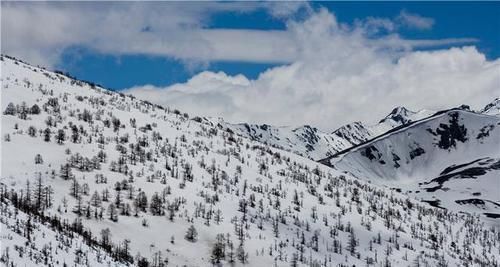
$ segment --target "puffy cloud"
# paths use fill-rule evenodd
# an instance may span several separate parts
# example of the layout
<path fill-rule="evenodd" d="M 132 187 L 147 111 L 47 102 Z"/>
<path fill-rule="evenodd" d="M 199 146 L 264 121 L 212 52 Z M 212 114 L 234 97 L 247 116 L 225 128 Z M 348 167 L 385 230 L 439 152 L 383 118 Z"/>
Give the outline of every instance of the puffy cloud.
<path fill-rule="evenodd" d="M 2 2 L 1 17 L 2 52 L 39 64 L 50 66 L 56 63 L 64 49 L 75 45 L 87 47 L 106 54 L 133 54 L 156 55 L 176 58 L 191 64 L 195 64 L 219 60 L 257 62 L 275 62 L 288 64 L 270 69 L 253 81 L 241 76 L 229 76 L 223 73 L 204 72 L 194 76 L 188 82 L 164 88 L 148 86 L 132 88 L 129 92 L 157 103 L 178 107 L 182 110 L 201 115 L 221 116 L 233 121 L 245 121 L 283 125 L 311 124 L 330 130 L 344 123 L 356 120 L 374 121 L 384 115 L 395 105 L 405 105 L 411 108 L 438 108 L 466 103 L 481 105 L 494 96 L 499 84 L 499 60 L 489 61 L 472 46 L 437 51 L 413 52 L 417 48 L 474 42 L 474 39 L 406 40 L 399 37 L 396 31 L 401 24 L 422 29 L 432 26 L 433 21 L 404 11 L 397 19 L 369 18 L 349 25 L 338 22 L 334 15 L 323 9 L 315 12 L 305 3 L 290 3 L 286 5 L 265 2 L 199 3 L 152 2 L 100 3 L 79 2 L 75 3 L 22 3 Z M 218 12 L 249 12 L 264 8 L 276 18 L 284 19 L 303 9 L 308 14 L 307 19 L 289 20 L 285 30 L 207 29 L 211 16 Z"/>
<path fill-rule="evenodd" d="M 308 13 L 312 12 L 311 6 L 305 1 L 269 1 L 264 4 L 269 11 L 272 16 L 276 18 L 284 18 L 286 19 L 297 14 L 301 11 Z"/>
<path fill-rule="evenodd" d="M 197 60 L 202 62 L 215 59 L 246 60 L 249 56 L 242 52 L 226 57 L 220 50 L 227 47 L 225 38 L 239 37 L 247 32 L 227 31 L 212 31 L 204 29 L 209 22 L 212 15 L 222 12 L 250 12 L 260 9 L 269 9 L 269 12 L 278 12 L 281 17 L 292 13 L 294 9 L 290 9 L 285 13 L 262 3 L 237 2 L 227 3 L 206 2 L 202 3 L 188 2 L 182 3 L 168 2 L 14 2 L 1 2 L 1 27 L 2 53 L 20 57 L 28 61 L 52 67 L 58 60 L 64 49 L 73 46 L 83 46 L 102 53 L 117 54 L 139 54 L 168 56 L 187 61 Z M 257 54 L 255 61 L 264 60 L 274 60 L 273 58 L 267 59 L 265 55 Z M 239 41 L 239 47 L 243 47 L 244 42 Z"/>
<path fill-rule="evenodd" d="M 137 54 L 171 57 L 184 61 L 189 65 L 205 64 L 216 60 L 276 63 L 291 63 L 298 60 L 304 49 L 299 39 L 301 35 L 293 33 L 294 29 L 293 22 L 288 31 L 251 30 L 247 29 L 207 29 L 211 16 L 220 12 L 250 12 L 260 9 L 265 10 L 274 17 L 284 20 L 291 18 L 296 14 L 313 14 L 312 8 L 306 2 L 233 2 L 229 3 L 211 2 L 187 2 L 181 3 L 167 2 L 7 2 L 1 2 L 1 25 L 2 53 L 22 58 L 33 63 L 53 67 L 59 60 L 62 52 L 68 47 L 81 46 L 92 49 L 97 52 L 116 55 Z M 432 46 L 450 42 L 447 40 L 425 40 L 413 41 L 394 38 L 389 45 L 407 49 L 417 46 Z M 388 20 L 374 18 L 365 23 L 364 29 L 394 28 Z M 457 39 L 452 42 L 470 42 L 470 39 Z M 312 23 L 316 15 L 306 23 Z"/>
<path fill-rule="evenodd" d="M 413 45 L 393 34 L 376 39 L 371 38 L 365 27 L 345 25 L 338 22 L 334 15 L 323 9 L 303 22 L 289 22 L 285 33 L 294 45 L 292 63 L 267 70 L 254 80 L 249 80 L 242 76 L 229 76 L 223 73 L 203 72 L 191 78 L 188 82 L 163 88 L 149 86 L 132 88 L 128 92 L 156 103 L 172 106 L 193 114 L 205 116 L 219 116 L 234 122 L 242 121 L 280 125 L 293 125 L 310 124 L 330 131 L 345 123 L 360 120 L 373 122 L 385 115 L 395 106 L 403 105 L 413 109 L 427 108 L 434 109 L 452 107 L 466 103 L 478 108 L 497 96 L 500 82 L 500 60 L 489 61 L 473 46 L 431 51 L 410 51 Z"/>

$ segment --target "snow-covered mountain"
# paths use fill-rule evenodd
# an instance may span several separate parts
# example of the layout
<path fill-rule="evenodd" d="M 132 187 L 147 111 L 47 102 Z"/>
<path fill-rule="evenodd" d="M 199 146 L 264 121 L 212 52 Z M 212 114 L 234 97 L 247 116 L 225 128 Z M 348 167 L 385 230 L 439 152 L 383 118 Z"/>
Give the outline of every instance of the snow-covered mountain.
<path fill-rule="evenodd" d="M 343 126 L 330 133 L 322 131 L 314 127 L 307 125 L 299 127 L 278 127 L 265 124 L 261 125 L 244 123 L 236 124 L 229 123 L 220 118 L 216 120 L 215 119 L 203 118 L 222 129 L 228 129 L 240 136 L 248 138 L 310 158 L 314 160 L 319 160 L 333 155 L 348 148 L 366 141 L 387 131 L 394 128 L 425 117 L 432 115 L 434 111 L 423 110 L 416 112 L 411 111 L 403 107 L 397 107 L 388 115 L 378 123 L 373 125 L 366 125 L 361 122 L 354 122 Z"/>
<path fill-rule="evenodd" d="M 484 114 L 491 115 L 500 116 L 500 98 L 496 98 L 495 100 L 485 106 L 480 112 Z"/>
<path fill-rule="evenodd" d="M 12 266 L 61 266 L 63 261 L 72 266 L 167 266 L 202 266 L 227 264 L 257 266 L 407 266 L 411 265 L 444 266 L 499 266 L 500 230 L 484 222 L 477 215 L 456 213 L 433 207 L 383 186 L 374 185 L 304 157 L 235 133 L 210 121 L 146 102 L 56 73 L 32 66 L 8 57 L 1 56 L 2 84 L 2 170 L 0 179 L 1 239 L 0 263 Z M 296 130 L 298 140 L 314 129 Z M 471 163 L 483 167 L 491 161 Z M 483 135 L 495 133 L 486 129 Z"/>
<path fill-rule="evenodd" d="M 244 123 L 238 124 L 231 124 L 219 119 L 215 124 L 220 128 L 231 131 L 240 136 L 254 140 L 271 146 L 289 151 L 313 159 L 320 159 L 336 153 L 361 141 L 365 141 L 371 134 L 362 124 L 356 125 L 358 132 L 350 132 L 342 130 L 332 133 L 327 133 L 309 125 L 305 125 L 297 128 L 284 126 L 282 127 L 273 126 L 265 124 L 261 125 Z M 354 127 L 349 125 L 346 128 Z"/>
<path fill-rule="evenodd" d="M 423 109 L 416 112 L 407 109 L 407 108 L 399 106 L 395 108 L 384 118 L 377 124 L 371 126 L 370 129 L 372 133 L 375 133 L 370 137 L 374 137 L 384 133 L 392 129 L 424 118 L 433 115 L 436 111 L 427 110 Z"/>
<path fill-rule="evenodd" d="M 500 118 L 458 108 L 450 110 L 439 112 L 432 116 L 394 129 L 374 139 L 344 151 L 322 161 L 322 162 L 374 183 L 393 187 L 406 193 L 435 205 L 457 211 L 468 211 L 482 213 L 491 217 L 500 216 Z"/>
<path fill-rule="evenodd" d="M 87 239 L 80 235 L 75 235 L 74 231 L 78 229 L 78 224 L 71 225 L 69 224 L 56 226 L 50 223 L 50 218 L 38 216 L 31 216 L 13 205 L 4 198 L 5 192 L 2 192 L 2 198 L 0 202 L 0 230 L 0 238 L 2 249 L 2 253 L 0 256 L 0 263 L 5 264 L 1 266 L 118 266 L 127 266 L 126 264 L 116 261 L 114 257 L 100 247 L 89 245 Z"/>

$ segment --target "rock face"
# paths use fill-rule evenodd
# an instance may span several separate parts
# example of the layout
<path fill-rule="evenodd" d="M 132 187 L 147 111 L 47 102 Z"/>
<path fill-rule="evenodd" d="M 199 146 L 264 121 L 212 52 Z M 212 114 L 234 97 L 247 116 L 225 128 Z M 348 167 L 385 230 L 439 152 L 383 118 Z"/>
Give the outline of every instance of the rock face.
<path fill-rule="evenodd" d="M 343 126 L 330 133 L 324 132 L 314 127 L 306 125 L 297 128 L 289 127 L 279 127 L 268 125 L 246 124 L 248 123 L 234 124 L 228 123 L 222 120 L 205 119 L 215 125 L 219 125 L 222 129 L 228 129 L 237 134 L 275 147 L 281 148 L 317 161 L 359 144 L 373 138 L 390 130 L 426 117 L 432 115 L 434 111 L 423 110 L 416 112 L 411 111 L 403 107 L 397 107 L 387 116 L 378 123 L 373 125 L 366 125 L 361 122 L 354 122 Z"/>
<path fill-rule="evenodd" d="M 475 192 L 481 192 L 486 204 L 479 209 L 479 205 L 467 205 L 471 212 L 496 214 L 500 212 L 499 206 L 500 200 L 500 180 L 494 178 L 500 176 L 500 171 L 498 167 L 500 156 L 500 118 L 496 116 L 485 115 L 458 108 L 440 112 L 428 118 L 401 127 L 326 159 L 321 162 L 332 166 L 374 183 L 390 185 L 424 200 L 439 200 L 439 206 L 459 211 L 464 209 L 465 202 L 459 200 L 471 198 Z"/>
<path fill-rule="evenodd" d="M 406 124 L 412 121 L 411 117 L 415 115 L 417 113 L 415 112 L 410 111 L 404 107 L 397 107 L 392 110 L 390 114 L 380 121 L 380 123 L 389 122 L 387 121 L 392 121 L 401 125 Z"/>
<path fill-rule="evenodd" d="M 442 149 L 447 149 L 456 148 L 457 142 L 461 142 L 463 143 L 467 141 L 467 129 L 464 124 L 459 124 L 459 112 L 451 112 L 448 114 L 450 118 L 449 122 L 440 124 L 438 128 L 433 131 L 429 127 L 428 132 L 439 138 L 439 142 L 436 144 Z M 482 128 L 488 127 L 492 125 L 487 125 Z"/>
<path fill-rule="evenodd" d="M 485 106 L 480 112 L 484 114 L 491 115 L 500 116 L 500 98 L 496 98 L 495 100 Z"/>

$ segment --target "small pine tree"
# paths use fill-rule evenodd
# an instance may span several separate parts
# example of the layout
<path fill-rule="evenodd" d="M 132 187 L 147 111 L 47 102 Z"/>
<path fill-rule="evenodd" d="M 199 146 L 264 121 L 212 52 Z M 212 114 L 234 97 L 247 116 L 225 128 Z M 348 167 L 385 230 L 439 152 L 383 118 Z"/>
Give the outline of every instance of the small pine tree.
<path fill-rule="evenodd" d="M 352 228 L 349 236 L 348 245 L 348 250 L 352 256 L 353 255 L 356 253 L 356 247 L 358 246 L 358 242 L 354 233 L 354 229 L 353 231 Z"/>
<path fill-rule="evenodd" d="M 35 164 L 43 164 L 43 160 L 41 155 L 39 154 L 38 153 L 35 157 Z"/>
<path fill-rule="evenodd" d="M 60 177 L 65 180 L 69 180 L 69 179 L 73 178 L 72 170 L 70 165 L 66 163 L 66 164 L 61 165 L 60 172 Z"/>
<path fill-rule="evenodd" d="M 108 208 L 108 211 L 109 219 L 113 221 L 113 222 L 117 222 L 118 220 L 118 212 L 114 204 L 112 203 L 111 203 Z"/>
<path fill-rule="evenodd" d="M 41 111 L 38 105 L 36 104 L 34 104 L 30 109 L 30 113 L 34 115 L 36 115 L 40 114 L 40 110 Z"/>
<path fill-rule="evenodd" d="M 15 115 L 17 111 L 16 112 L 16 108 L 15 106 L 11 101 L 7 106 L 3 114 L 6 115 Z"/>
<path fill-rule="evenodd" d="M 218 234 L 216 238 L 216 242 L 214 244 L 212 248 L 211 256 L 211 260 L 212 264 L 219 264 L 225 257 L 225 243 L 223 234 Z"/>
<path fill-rule="evenodd" d="M 44 141 L 46 142 L 50 142 L 51 138 L 51 132 L 49 128 L 47 128 L 43 131 L 44 137 Z"/>
<path fill-rule="evenodd" d="M 239 244 L 241 245 L 237 248 L 236 254 L 239 261 L 244 264 L 248 262 L 249 255 L 248 254 L 245 250 L 243 244 Z"/>
<path fill-rule="evenodd" d="M 58 144 L 63 144 L 65 140 L 65 134 L 64 130 L 60 129 L 59 129 L 56 136 L 56 140 Z"/>
<path fill-rule="evenodd" d="M 198 234 L 196 229 L 193 224 L 188 229 L 185 235 L 185 239 L 193 243 L 197 241 L 197 236 Z"/>

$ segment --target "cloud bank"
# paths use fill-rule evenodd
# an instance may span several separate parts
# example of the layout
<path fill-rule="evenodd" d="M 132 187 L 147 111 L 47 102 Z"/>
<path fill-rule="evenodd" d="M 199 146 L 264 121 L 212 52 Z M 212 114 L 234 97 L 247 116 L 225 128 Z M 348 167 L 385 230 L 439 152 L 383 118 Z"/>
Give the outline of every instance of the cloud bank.
<path fill-rule="evenodd" d="M 206 64 L 212 61 L 233 61 L 267 63 L 291 63 L 299 60 L 303 49 L 296 39 L 297 35 L 290 31 L 210 28 L 210 19 L 215 15 L 222 12 L 245 13 L 263 10 L 273 18 L 279 20 L 287 20 L 300 14 L 311 15 L 315 13 L 306 2 L 234 2 L 228 3 L 210 2 L 31 2 L 1 2 L 1 26 L 2 52 L 50 68 L 58 63 L 63 51 L 74 46 L 81 46 L 102 54 L 121 55 L 142 55 L 163 56 L 178 59 L 189 64 Z M 394 37 L 388 45 L 405 49 L 455 43 L 474 42 L 474 39 L 434 40 L 421 40 L 417 42 Z M 401 19 L 392 23 L 392 31 L 399 25 L 407 24 L 426 27 L 429 19 L 408 13 L 401 13 Z M 375 18 L 371 29 L 379 29 L 382 25 L 376 25 L 375 21 L 382 20 Z"/>
<path fill-rule="evenodd" d="M 480 106 L 497 96 L 500 82 L 499 60 L 489 60 L 472 46 L 466 46 L 442 50 L 428 50 L 437 46 L 470 44 L 478 40 L 468 38 L 429 40 L 406 40 L 397 35 L 398 29 L 405 27 L 421 30 L 430 30 L 435 20 L 405 11 L 391 19 L 374 17 L 357 20 L 351 25 L 340 23 L 333 14 L 324 9 L 314 10 L 306 3 L 246 2 L 221 3 L 217 2 L 149 2 L 145 3 L 133 2 L 38 2 L 34 3 L 1 2 L 1 52 L 52 68 L 59 61 L 63 50 L 73 46 L 82 46 L 103 54 L 122 55 L 126 54 L 163 56 L 177 59 L 195 65 L 219 60 L 230 61 L 280 63 L 285 64 L 268 70 L 252 81 L 241 75 L 230 76 L 223 73 L 203 72 L 192 77 L 188 82 L 161 88 L 146 85 L 129 89 L 128 92 L 156 103 L 172 106 L 193 114 L 223 117 L 234 122 L 243 121 L 281 125 L 312 124 L 328 131 L 353 120 L 375 121 L 399 104 L 413 109 L 450 107 L 464 103 Z M 220 12 L 251 12 L 262 9 L 275 19 L 287 21 L 285 30 L 215 29 L 209 27 L 211 16 Z M 300 19 L 299 13 L 306 15 Z M 422 48 L 427 51 L 415 51 Z"/>
<path fill-rule="evenodd" d="M 295 125 L 310 124 L 326 130 L 332 130 L 345 123 L 358 120 L 373 122 L 385 115 L 395 106 L 402 105 L 412 109 L 437 109 L 457 106 L 464 103 L 479 107 L 492 100 L 498 93 L 500 82 L 500 59 L 490 61 L 473 46 L 427 51 L 414 51 L 415 42 L 422 42 L 418 45 L 430 45 L 425 43 L 439 41 L 413 41 L 403 40 L 393 33 L 373 39 L 374 27 L 386 27 L 387 23 L 359 22 L 354 26 L 340 24 L 332 13 L 322 9 L 302 22 L 289 22 L 286 31 L 280 34 L 287 35 L 292 45 L 281 47 L 282 53 L 287 53 L 287 49 L 293 49 L 290 64 L 269 69 L 254 80 L 249 80 L 242 75 L 229 76 L 224 73 L 203 72 L 191 78 L 188 82 L 163 88 L 148 86 L 130 88 L 127 92 L 156 103 L 172 106 L 193 114 L 223 117 L 232 122 L 242 121 L 280 125 Z"/>
<path fill-rule="evenodd" d="M 49 68 L 57 64 L 63 51 L 74 46 L 81 46 L 99 53 L 117 55 L 149 55 L 171 57 L 191 64 L 195 62 L 201 64 L 216 60 L 283 63 L 293 61 L 293 51 L 281 51 L 289 39 L 281 32 L 259 30 L 209 29 L 212 16 L 221 13 L 245 13 L 263 10 L 272 18 L 279 20 L 292 17 L 299 12 L 311 13 L 309 5 L 305 2 L 274 3 L 270 2 L 155 2 L 1 2 L 1 26 L 2 52 Z M 262 49 L 252 49 L 257 46 Z"/>

